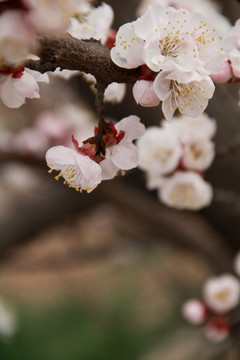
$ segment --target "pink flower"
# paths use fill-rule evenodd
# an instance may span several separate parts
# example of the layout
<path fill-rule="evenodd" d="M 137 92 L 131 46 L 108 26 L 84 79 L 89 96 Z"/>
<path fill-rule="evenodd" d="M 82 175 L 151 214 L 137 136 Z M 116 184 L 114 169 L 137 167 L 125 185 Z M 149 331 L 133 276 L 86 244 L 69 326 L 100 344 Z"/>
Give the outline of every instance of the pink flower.
<path fill-rule="evenodd" d="M 207 316 L 207 311 L 206 307 L 200 300 L 196 299 L 191 299 L 184 303 L 184 304 L 182 308 L 182 313 L 185 319 L 194 325 L 199 325 L 203 324 L 206 320 Z"/>
<path fill-rule="evenodd" d="M 211 76 L 212 80 L 216 83 L 225 83 L 229 81 L 232 78 L 233 74 L 232 68 L 229 62 L 227 61 L 226 60 L 223 68 L 219 73 L 215 74 L 211 74 Z"/>
<path fill-rule="evenodd" d="M 141 105 L 147 107 L 151 107 L 159 105 L 160 101 L 153 89 L 153 81 L 141 80 L 139 80 L 134 84 L 133 89 L 133 95 L 136 102 Z"/>

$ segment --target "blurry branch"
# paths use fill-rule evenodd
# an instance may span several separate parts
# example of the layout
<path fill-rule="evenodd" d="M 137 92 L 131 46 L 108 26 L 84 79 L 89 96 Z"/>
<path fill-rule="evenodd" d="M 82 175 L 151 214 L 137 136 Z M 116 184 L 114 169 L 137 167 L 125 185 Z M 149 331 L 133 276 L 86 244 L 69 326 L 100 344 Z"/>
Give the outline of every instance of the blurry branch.
<path fill-rule="evenodd" d="M 122 83 L 135 83 L 140 75 L 140 69 L 126 69 L 116 66 L 112 61 L 110 55 L 110 51 L 106 48 L 98 41 L 93 39 L 87 40 L 79 40 L 73 37 L 69 33 L 62 36 L 51 36 L 39 35 L 38 40 L 38 55 L 41 59 L 37 61 L 31 60 L 26 61 L 24 65 L 29 69 L 36 70 L 42 73 L 49 71 L 53 71 L 58 67 L 62 70 L 66 69 L 71 70 L 76 70 L 92 74 L 97 80 L 101 80 L 107 85 L 113 82 Z"/>
<path fill-rule="evenodd" d="M 113 204 L 126 216 L 127 215 L 135 225 L 127 231 L 141 242 L 145 241 L 145 245 L 149 246 L 149 241 L 156 241 L 164 236 L 172 242 L 191 249 L 206 257 L 210 263 L 214 265 L 219 270 L 229 270 L 232 265 L 232 257 L 227 248 L 226 242 L 207 222 L 198 215 L 192 214 L 185 212 L 179 212 L 172 210 L 160 205 L 158 201 L 143 191 L 137 189 L 135 185 L 128 185 L 124 180 L 120 179 L 113 182 L 106 182 L 103 184 L 91 194 L 77 194 L 57 183 L 53 180 L 51 184 L 47 186 L 43 184 L 40 192 L 36 192 L 30 197 L 22 200 L 6 213 L 0 220 L 0 253 L 3 257 L 5 250 L 16 244 L 22 244 L 23 242 L 32 238 L 48 227 L 61 222 L 68 217 L 81 212 L 86 213 L 86 208 L 93 208 L 101 202 Z M 102 256 L 104 252 L 100 252 L 98 256 Z"/>
<path fill-rule="evenodd" d="M 45 161 L 44 160 L 31 155 L 17 153 L 15 152 L 5 152 L 1 150 L 0 151 L 0 165 L 1 163 L 10 162 L 15 162 L 22 163 L 28 165 L 34 165 L 38 166 L 45 165 Z"/>

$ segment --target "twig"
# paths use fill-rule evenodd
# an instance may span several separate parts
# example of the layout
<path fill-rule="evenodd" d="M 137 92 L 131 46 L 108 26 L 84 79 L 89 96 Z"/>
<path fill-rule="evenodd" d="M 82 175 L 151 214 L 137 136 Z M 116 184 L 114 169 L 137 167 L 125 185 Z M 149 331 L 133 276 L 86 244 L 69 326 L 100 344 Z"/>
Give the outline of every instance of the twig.
<path fill-rule="evenodd" d="M 96 139 L 98 147 L 98 151 L 105 155 L 105 147 L 103 142 L 104 124 L 105 126 L 104 113 L 104 93 L 106 86 L 105 82 L 104 82 L 100 80 L 98 81 L 97 82 L 97 86 L 96 103 L 98 118 L 98 128 L 96 136 Z"/>

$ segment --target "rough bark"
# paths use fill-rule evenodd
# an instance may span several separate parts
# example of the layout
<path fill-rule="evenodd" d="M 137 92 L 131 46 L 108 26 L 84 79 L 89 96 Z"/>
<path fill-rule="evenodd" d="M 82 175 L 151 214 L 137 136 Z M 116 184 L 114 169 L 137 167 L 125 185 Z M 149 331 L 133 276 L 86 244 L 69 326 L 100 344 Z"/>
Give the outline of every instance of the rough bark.
<path fill-rule="evenodd" d="M 62 70 L 66 69 L 71 70 L 77 70 L 94 75 L 97 80 L 101 80 L 107 84 L 114 82 L 121 83 L 134 83 L 141 74 L 139 68 L 135 69 L 126 69 L 116 66 L 112 61 L 110 55 L 110 51 L 101 44 L 100 42 L 93 39 L 89 40 L 79 40 L 72 37 L 69 33 L 62 36 L 46 36 L 40 35 L 38 38 L 38 42 L 39 48 L 38 52 L 40 59 L 39 61 L 29 60 L 25 63 L 25 66 L 32 70 L 36 70 L 42 73 L 49 71 L 53 71 L 58 67 Z"/>

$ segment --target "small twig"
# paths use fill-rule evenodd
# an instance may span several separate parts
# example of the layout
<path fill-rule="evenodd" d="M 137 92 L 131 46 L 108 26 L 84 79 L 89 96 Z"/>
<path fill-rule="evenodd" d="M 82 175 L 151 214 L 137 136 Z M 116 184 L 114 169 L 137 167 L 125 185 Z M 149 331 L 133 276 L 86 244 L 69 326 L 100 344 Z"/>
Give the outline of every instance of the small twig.
<path fill-rule="evenodd" d="M 96 103 L 98 118 L 98 128 L 96 136 L 96 139 L 98 147 L 98 151 L 105 155 L 105 147 L 103 142 L 104 124 L 105 126 L 104 113 L 104 94 L 107 84 L 99 79 L 96 86 L 97 90 L 96 99 Z"/>

